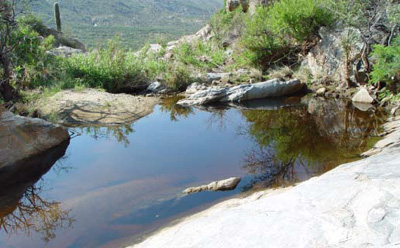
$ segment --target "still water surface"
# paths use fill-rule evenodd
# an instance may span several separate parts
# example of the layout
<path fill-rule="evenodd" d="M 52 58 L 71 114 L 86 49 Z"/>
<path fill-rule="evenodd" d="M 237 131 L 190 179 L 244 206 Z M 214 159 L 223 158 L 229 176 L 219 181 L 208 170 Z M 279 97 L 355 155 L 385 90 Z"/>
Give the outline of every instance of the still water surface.
<path fill-rule="evenodd" d="M 44 176 L 30 179 L 32 184 L 24 187 L 16 186 L 8 191 L 8 198 L 16 198 L 14 203 L 0 204 L 0 247 L 119 247 L 137 242 L 141 236 L 164 225 L 170 221 L 199 210 L 224 199 L 234 196 L 240 196 L 258 189 L 289 185 L 320 174 L 342 163 L 358 159 L 358 154 L 367 149 L 376 139 L 370 137 L 377 134 L 379 126 L 386 118 L 377 110 L 360 111 L 350 103 L 338 100 L 320 101 L 313 99 L 288 98 L 253 102 L 233 108 L 226 106 L 217 106 L 201 109 L 176 107 L 174 99 L 168 99 L 155 108 L 154 113 L 130 125 L 119 127 L 75 127 L 70 129 L 73 138 L 53 153 L 53 166 L 43 170 Z M 228 178 L 232 176 L 242 176 L 243 180 L 234 191 L 220 192 L 204 192 L 187 196 L 180 195 L 185 188 Z"/>

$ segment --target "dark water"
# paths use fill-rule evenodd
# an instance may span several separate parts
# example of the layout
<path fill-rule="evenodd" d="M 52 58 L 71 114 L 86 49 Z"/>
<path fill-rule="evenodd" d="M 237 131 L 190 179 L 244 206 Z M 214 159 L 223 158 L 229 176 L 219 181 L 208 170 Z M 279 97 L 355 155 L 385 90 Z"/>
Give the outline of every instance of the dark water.
<path fill-rule="evenodd" d="M 337 100 L 321 101 L 313 99 L 287 98 L 252 102 L 234 108 L 227 106 L 216 106 L 200 109 L 176 107 L 173 99 L 164 100 L 163 105 L 157 106 L 153 114 L 131 125 L 110 128 L 98 127 L 71 128 L 72 139 L 69 144 L 65 144 L 46 153 L 23 163 L 27 168 L 40 167 L 35 173 L 24 174 L 21 180 L 8 182 L 0 171 L 1 186 L 0 195 L 0 247 L 119 247 L 138 241 L 138 237 L 186 214 L 194 212 L 228 197 L 245 194 L 261 188 L 289 185 L 320 174 L 342 163 L 354 160 L 375 141 L 379 126 L 386 118 L 376 109 L 361 111 L 349 103 Z M 186 188 L 228 178 L 232 176 L 242 176 L 243 180 L 233 192 L 204 192 L 183 197 L 180 192 Z"/>

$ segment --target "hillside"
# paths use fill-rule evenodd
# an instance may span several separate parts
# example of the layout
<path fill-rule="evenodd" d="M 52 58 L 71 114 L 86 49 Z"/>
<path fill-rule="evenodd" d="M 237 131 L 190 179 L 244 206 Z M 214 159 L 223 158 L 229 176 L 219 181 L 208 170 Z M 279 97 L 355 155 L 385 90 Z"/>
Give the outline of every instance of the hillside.
<path fill-rule="evenodd" d="M 71 34 L 82 41 L 90 47 L 99 44 L 103 45 L 106 40 L 116 35 L 120 36 L 121 40 L 124 45 L 134 49 L 138 48 L 148 41 L 153 42 L 162 39 L 166 39 L 171 40 L 183 35 L 192 33 L 196 31 L 209 20 L 210 16 L 218 9 L 222 7 L 223 0 L 128 0 L 124 1 L 116 0 L 109 1 L 105 0 L 88 1 L 78 0 L 59 0 L 61 11 L 64 32 Z M 53 27 L 54 26 L 53 15 L 53 4 L 56 0 L 35 0 L 32 4 L 32 11 L 43 19 L 45 23 Z"/>

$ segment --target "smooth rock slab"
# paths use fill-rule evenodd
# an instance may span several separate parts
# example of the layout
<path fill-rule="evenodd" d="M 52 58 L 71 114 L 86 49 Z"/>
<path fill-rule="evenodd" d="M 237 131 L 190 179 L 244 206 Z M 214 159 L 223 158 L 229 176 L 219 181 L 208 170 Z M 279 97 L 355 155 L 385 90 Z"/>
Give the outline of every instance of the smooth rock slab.
<path fill-rule="evenodd" d="M 203 191 L 222 191 L 231 190 L 235 189 L 241 180 L 241 178 L 237 177 L 233 177 L 228 179 L 213 182 L 207 185 L 203 185 L 198 187 L 192 187 L 187 189 L 183 191 L 184 194 L 188 194 L 197 193 Z"/>
<path fill-rule="evenodd" d="M 40 114 L 45 118 L 50 118 L 53 114 L 57 117 L 59 123 L 76 125 L 87 124 L 101 124 L 105 125 L 116 124 L 126 124 L 137 120 L 151 113 L 158 102 L 158 98 L 150 97 L 136 96 L 125 94 L 113 94 L 93 89 L 87 89 L 80 91 L 76 91 L 70 90 L 62 91 L 49 98 L 43 99 L 36 106 Z"/>
<path fill-rule="evenodd" d="M 253 84 L 241 85 L 233 87 L 212 87 L 202 90 L 196 92 L 189 96 L 185 99 L 178 101 L 178 104 L 185 106 L 200 105 L 216 102 L 237 102 L 256 99 L 260 99 L 270 97 L 276 97 L 288 95 L 301 91 L 305 86 L 300 81 L 296 79 L 287 81 L 283 81 L 279 79 L 274 79 L 269 81 Z"/>
<path fill-rule="evenodd" d="M 6 110 L 0 107 L 0 169 L 11 166 L 22 160 L 41 153 L 61 144 L 63 142 L 69 140 L 69 135 L 67 130 L 60 126 L 52 124 L 40 119 L 36 119 L 17 116 Z"/>

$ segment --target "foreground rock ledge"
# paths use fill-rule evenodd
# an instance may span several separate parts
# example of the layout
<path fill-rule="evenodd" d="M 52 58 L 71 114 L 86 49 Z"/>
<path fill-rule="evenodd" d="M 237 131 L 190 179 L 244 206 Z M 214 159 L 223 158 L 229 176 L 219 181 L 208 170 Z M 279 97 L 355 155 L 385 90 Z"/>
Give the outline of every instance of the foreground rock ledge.
<path fill-rule="evenodd" d="M 57 118 L 59 123 L 76 125 L 85 124 L 107 125 L 112 124 L 125 124 L 130 123 L 150 114 L 158 102 L 157 98 L 130 95 L 126 94 L 113 94 L 93 89 L 85 89 L 80 91 L 68 90 L 60 92 L 49 98 L 42 99 L 39 103 L 37 107 L 41 115 L 46 119 Z"/>
<path fill-rule="evenodd" d="M 190 86 L 188 92 L 185 92 L 191 94 L 185 99 L 178 101 L 178 105 L 187 106 L 200 105 L 218 102 L 236 102 L 273 97 L 278 97 L 296 93 L 304 89 L 305 85 L 296 79 L 285 81 L 278 79 L 274 79 L 267 81 L 253 84 L 241 85 L 233 87 L 211 87 L 206 89 Z M 194 90 L 199 89 L 199 92 Z"/>
<path fill-rule="evenodd" d="M 61 144 L 65 141 L 69 140 L 69 136 L 68 131 L 64 128 L 39 119 L 28 118 L 15 115 L 1 107 L 0 108 L 0 169 L 6 168 L 13 165 L 22 160 L 39 154 Z"/>
<path fill-rule="evenodd" d="M 359 161 L 342 165 L 323 175 L 309 180 L 289 189 L 264 191 L 243 199 L 235 199 L 224 202 L 196 215 L 187 218 L 176 225 L 160 231 L 143 242 L 133 247 L 241 247 L 392 247 L 400 244 L 400 151 L 400 137 L 375 155 Z M 392 139 L 398 136 L 398 129 L 392 130 L 388 137 Z"/>

